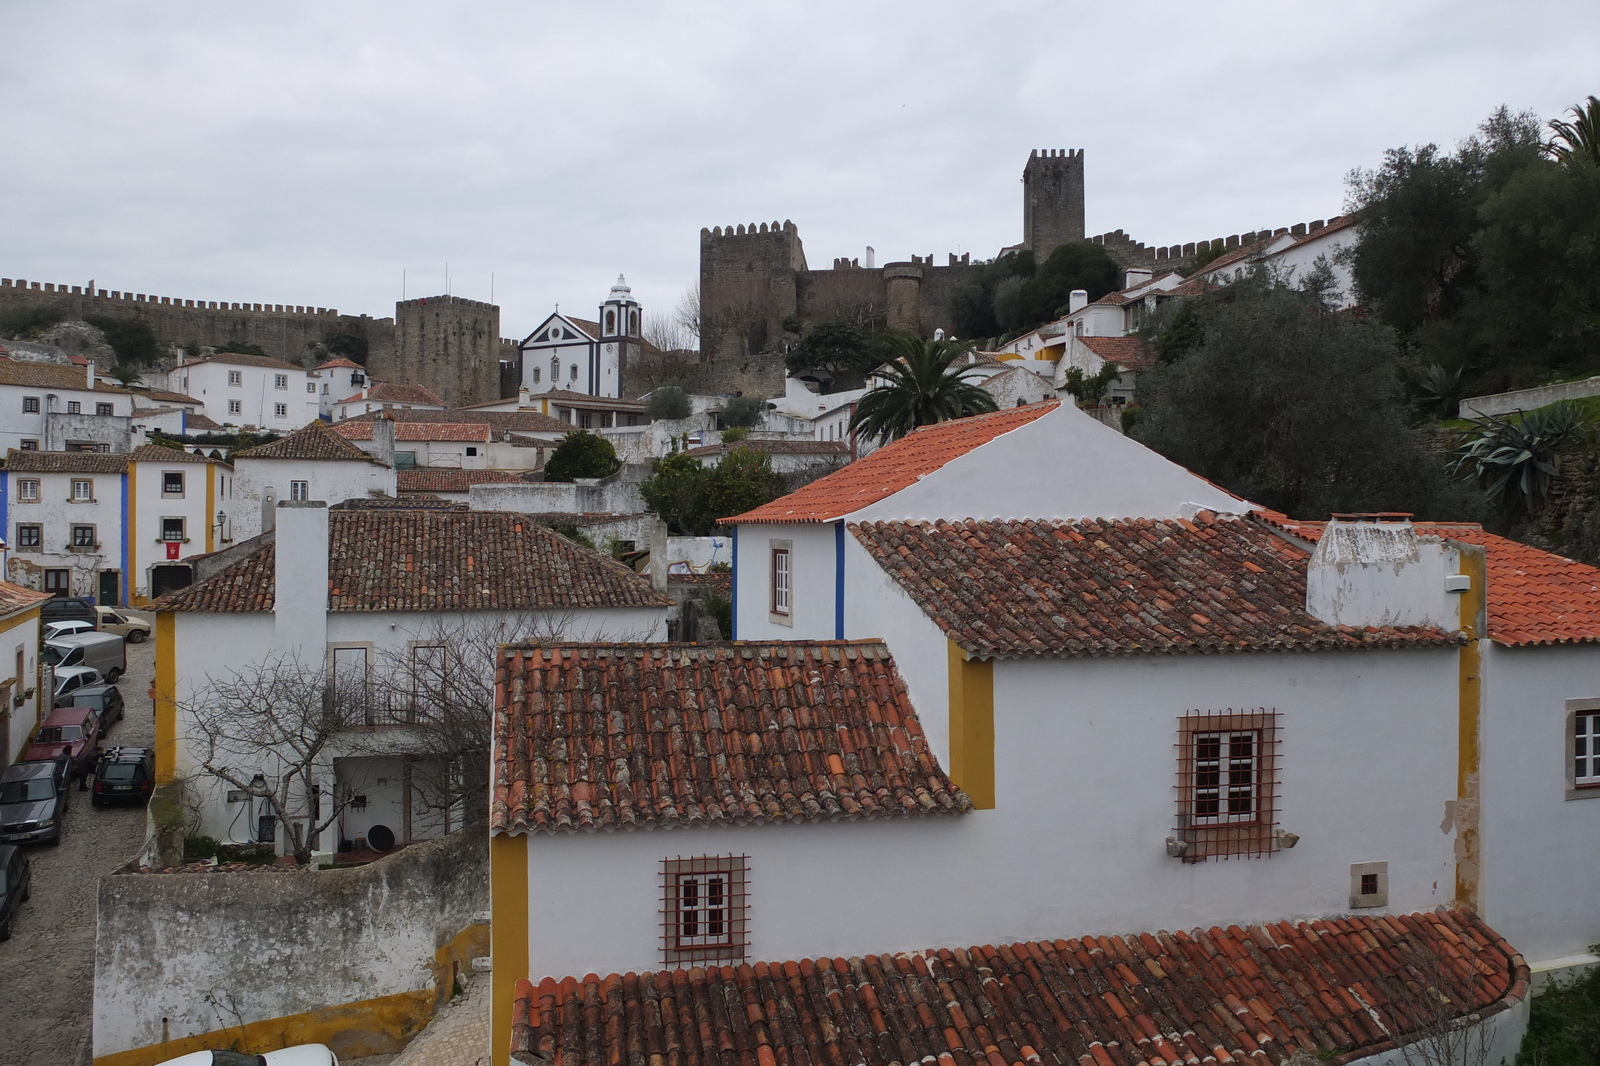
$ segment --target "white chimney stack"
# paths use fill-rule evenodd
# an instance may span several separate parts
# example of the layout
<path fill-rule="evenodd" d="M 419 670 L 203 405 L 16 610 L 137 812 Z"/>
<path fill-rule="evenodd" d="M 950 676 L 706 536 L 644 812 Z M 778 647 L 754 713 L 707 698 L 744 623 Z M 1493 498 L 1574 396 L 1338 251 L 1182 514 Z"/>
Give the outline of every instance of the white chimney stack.
<path fill-rule="evenodd" d="M 387 414 L 381 414 L 373 421 L 373 433 L 371 454 L 377 461 L 391 468 L 395 465 L 396 436 L 395 423 Z"/>
<path fill-rule="evenodd" d="M 865 250 L 865 255 L 864 262 L 865 268 L 871 269 L 875 267 L 875 249 L 871 246 L 867 246 Z"/>
<path fill-rule="evenodd" d="M 1150 269 L 1136 268 L 1125 271 L 1125 288 L 1130 289 L 1140 285 L 1146 284 L 1152 280 L 1154 274 Z"/>
<path fill-rule="evenodd" d="M 1337 515 L 1328 523 L 1308 563 L 1306 583 L 1306 610 L 1327 624 L 1354 627 L 1431 626 L 1451 632 L 1460 628 L 1461 561 L 1457 550 L 1439 537 L 1419 536 L 1407 515 Z"/>
<path fill-rule="evenodd" d="M 1075 289 L 1070 292 L 1069 297 L 1069 313 L 1076 313 L 1088 305 L 1088 294 L 1086 290 L 1080 289 Z"/>
<path fill-rule="evenodd" d="M 329 509 L 325 501 L 280 501 L 277 507 L 275 539 L 275 621 L 274 644 L 278 651 L 299 658 L 305 665 L 321 669 L 326 653 L 329 594 Z"/>

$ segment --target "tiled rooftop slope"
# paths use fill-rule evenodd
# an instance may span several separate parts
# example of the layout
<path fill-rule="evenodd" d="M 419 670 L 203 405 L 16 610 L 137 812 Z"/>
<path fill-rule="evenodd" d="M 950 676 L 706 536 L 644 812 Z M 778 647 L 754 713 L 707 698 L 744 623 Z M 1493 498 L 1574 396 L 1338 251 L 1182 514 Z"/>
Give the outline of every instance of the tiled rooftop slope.
<path fill-rule="evenodd" d="M 1460 1006 L 1453 1014 L 1496 1013 L 1528 994 L 1528 967 L 1496 933 L 1467 911 L 1351 918 L 1197 931 L 1036 942 L 845 959 L 835 958 L 517 983 L 513 1014 L 512 1059 L 568 1066 L 836 1066 L 902 1066 L 1194 1066 L 1202 1063 L 1280 1066 L 1302 1050 L 1335 1066 L 1388 1047 L 1386 1029 L 1403 1033 L 1415 1027 L 1414 1008 L 1437 988 Z"/>
<path fill-rule="evenodd" d="M 971 807 L 934 758 L 887 648 L 877 641 L 719 644 L 564 644 L 504 649 L 496 679 L 505 696 L 495 722 L 496 788 L 490 804 L 493 831 L 551 832 L 602 828 L 857 819 L 959 812 Z"/>

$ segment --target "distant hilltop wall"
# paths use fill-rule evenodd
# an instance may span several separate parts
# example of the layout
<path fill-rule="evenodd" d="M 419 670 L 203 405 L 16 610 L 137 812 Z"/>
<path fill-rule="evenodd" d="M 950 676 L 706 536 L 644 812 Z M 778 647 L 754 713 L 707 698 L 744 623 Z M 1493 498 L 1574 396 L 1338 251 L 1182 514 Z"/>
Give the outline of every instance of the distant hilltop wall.
<path fill-rule="evenodd" d="M 368 364 L 377 374 L 379 366 L 391 363 L 394 347 L 394 319 L 376 319 L 366 315 L 342 315 L 335 309 L 310 306 L 195 300 L 0 277 L 0 312 L 16 307 L 48 307 L 60 311 L 67 319 L 84 319 L 92 315 L 145 320 L 160 341 L 182 345 L 192 342 L 206 347 L 235 342 L 259 345 L 271 356 L 296 364 L 304 363 L 313 347 L 341 334 L 364 337 L 368 343 Z"/>

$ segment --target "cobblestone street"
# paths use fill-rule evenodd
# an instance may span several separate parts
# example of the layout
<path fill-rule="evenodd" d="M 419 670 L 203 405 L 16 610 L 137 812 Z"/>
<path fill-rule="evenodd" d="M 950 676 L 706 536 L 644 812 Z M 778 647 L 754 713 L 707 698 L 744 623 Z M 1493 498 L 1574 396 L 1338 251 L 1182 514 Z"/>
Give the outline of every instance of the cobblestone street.
<path fill-rule="evenodd" d="M 136 856 L 145 836 L 145 810 L 141 807 L 93 808 L 88 793 L 74 789 L 61 844 L 32 846 L 27 849 L 32 868 L 32 898 L 19 909 L 12 938 L 0 947 L 0 1066 L 89 1066 L 92 1060 L 91 1033 L 98 878 Z M 154 643 L 127 645 L 128 673 L 117 683 L 126 701 L 125 718 L 110 730 L 107 744 L 150 745 L 154 738 L 153 708 L 148 692 L 153 680 Z"/>

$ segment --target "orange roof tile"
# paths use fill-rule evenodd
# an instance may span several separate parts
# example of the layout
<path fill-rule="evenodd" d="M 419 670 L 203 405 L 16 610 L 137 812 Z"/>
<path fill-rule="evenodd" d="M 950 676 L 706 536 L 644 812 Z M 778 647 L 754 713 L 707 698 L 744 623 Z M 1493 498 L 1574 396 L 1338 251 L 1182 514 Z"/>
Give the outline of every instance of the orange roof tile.
<path fill-rule="evenodd" d="M 733 523 L 792 523 L 830 521 L 870 505 L 904 489 L 958 457 L 1058 409 L 1059 401 L 1049 401 L 925 426 L 830 475 L 763 506 L 723 521 Z"/>
<path fill-rule="evenodd" d="M 1530 973 L 1524 959 L 1486 923 L 1466 909 L 1064 939 L 889 954 L 763 962 L 515 982 L 511 1020 L 511 1061 L 592 1066 L 657 1062 L 683 1066 L 793 1066 L 923 1064 L 943 1066 L 1179 1066 L 1204 1062 L 1270 1066 L 1306 1058 L 1337 1066 L 1370 1057 L 1442 1017 L 1416 1008 L 1426 989 L 1455 1016 L 1498 1014 L 1526 1000 Z"/>
<path fill-rule="evenodd" d="M 1142 338 L 1134 335 L 1118 337 L 1081 336 L 1076 339 L 1102 359 L 1116 363 L 1120 369 L 1138 371 L 1148 369 L 1156 360 L 1154 351 Z"/>

